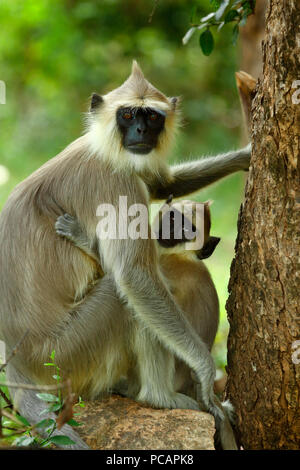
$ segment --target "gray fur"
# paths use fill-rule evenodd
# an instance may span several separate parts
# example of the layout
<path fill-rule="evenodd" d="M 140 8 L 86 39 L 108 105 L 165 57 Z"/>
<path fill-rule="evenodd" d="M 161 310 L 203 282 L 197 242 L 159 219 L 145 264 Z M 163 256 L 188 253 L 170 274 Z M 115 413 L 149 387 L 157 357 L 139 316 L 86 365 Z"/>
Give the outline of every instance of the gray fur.
<path fill-rule="evenodd" d="M 220 179 L 237 171 L 244 170 L 248 170 L 251 156 L 251 143 L 246 147 L 239 150 L 230 152 L 213 157 L 205 158 L 201 160 L 188 162 L 173 166 L 171 169 L 171 176 L 170 180 L 151 183 L 149 185 L 150 192 L 153 198 L 158 199 L 166 199 L 170 193 L 175 197 L 180 197 L 194 192 Z"/>

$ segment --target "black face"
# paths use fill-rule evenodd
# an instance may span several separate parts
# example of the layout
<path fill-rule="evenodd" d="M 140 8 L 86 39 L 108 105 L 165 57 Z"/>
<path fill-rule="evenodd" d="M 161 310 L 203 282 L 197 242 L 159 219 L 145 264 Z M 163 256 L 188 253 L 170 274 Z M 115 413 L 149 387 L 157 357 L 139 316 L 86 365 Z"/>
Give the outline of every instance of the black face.
<path fill-rule="evenodd" d="M 166 248 L 170 248 L 180 244 L 182 244 L 191 240 L 192 236 L 196 234 L 196 229 L 190 220 L 185 217 L 183 213 L 179 212 L 177 209 L 173 208 L 165 214 L 161 219 L 158 234 L 158 238 L 157 240 L 160 245 Z M 163 226 L 166 231 L 165 234 L 167 237 L 163 235 Z"/>
<path fill-rule="evenodd" d="M 165 115 L 162 111 L 151 108 L 126 108 L 122 107 L 117 110 L 116 118 L 118 126 L 122 134 L 123 140 L 123 146 L 129 151 L 135 154 L 148 154 L 152 149 L 156 147 L 159 135 L 164 130 Z"/>
<path fill-rule="evenodd" d="M 196 233 L 196 229 L 192 222 L 184 216 L 184 214 L 178 211 L 174 207 L 161 218 L 157 238 L 158 243 L 165 248 L 171 248 L 184 243 L 190 241 Z M 196 252 L 198 259 L 202 260 L 211 256 L 220 241 L 220 237 L 209 236 L 201 249 Z M 165 234 L 165 238 L 163 235 L 163 225 L 166 231 Z"/>

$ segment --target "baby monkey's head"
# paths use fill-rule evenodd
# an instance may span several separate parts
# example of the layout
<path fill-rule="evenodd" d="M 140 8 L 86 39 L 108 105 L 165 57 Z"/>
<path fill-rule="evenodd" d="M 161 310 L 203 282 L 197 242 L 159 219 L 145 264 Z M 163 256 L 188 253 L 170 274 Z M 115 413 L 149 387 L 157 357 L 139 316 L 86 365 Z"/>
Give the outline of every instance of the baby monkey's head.
<path fill-rule="evenodd" d="M 156 234 L 158 242 L 161 248 L 178 253 L 188 252 L 195 253 L 199 259 L 205 259 L 211 256 L 220 240 L 221 239 L 210 235 L 211 222 L 210 209 L 211 201 L 207 201 L 203 203 L 188 200 L 172 203 L 172 194 L 168 199 L 161 208 L 154 222 L 154 230 Z"/>

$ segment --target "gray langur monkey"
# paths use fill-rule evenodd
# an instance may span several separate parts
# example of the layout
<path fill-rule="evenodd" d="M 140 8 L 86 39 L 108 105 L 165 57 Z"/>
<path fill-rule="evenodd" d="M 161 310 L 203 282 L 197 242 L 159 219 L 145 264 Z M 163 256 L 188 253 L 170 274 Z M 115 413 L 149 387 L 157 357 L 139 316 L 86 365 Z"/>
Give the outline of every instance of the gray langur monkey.
<path fill-rule="evenodd" d="M 158 243 L 158 260 L 162 274 L 172 294 L 191 325 L 210 351 L 216 335 L 219 319 L 219 304 L 216 290 L 208 270 L 202 260 L 211 257 L 221 238 L 210 235 L 211 222 L 210 211 L 211 201 L 203 203 L 186 200 L 174 203 L 171 196 L 159 211 L 153 223 L 153 231 L 156 235 Z M 100 265 L 101 261 L 96 246 L 92 247 L 85 231 L 80 225 L 76 218 L 68 214 L 58 217 L 55 225 L 57 233 L 67 239 L 89 256 L 96 260 Z M 164 372 L 170 376 L 169 382 L 174 384 L 174 391 L 187 395 L 201 402 L 201 396 L 192 377 L 190 369 L 185 362 L 173 355 L 170 359 L 169 368 Z M 115 386 L 114 390 L 132 398 L 136 399 L 140 388 L 139 375 L 136 370 L 135 357 L 138 353 L 129 340 L 124 348 L 128 359 L 122 374 L 125 379 L 125 389 L 124 380 Z M 233 411 L 228 401 L 221 404 L 215 395 L 214 401 L 224 413 L 224 421 L 217 423 L 216 444 L 226 449 L 236 449 L 236 444 L 230 421 Z M 114 314 L 117 322 L 117 315 L 133 315 L 125 306 L 120 304 L 118 311 Z M 196 248 L 191 245 L 200 234 L 201 241 Z M 128 327 L 126 337 L 134 336 Z M 135 332 L 137 325 L 133 322 L 131 326 Z M 164 235 L 162 228 L 169 228 Z M 165 355 L 170 354 L 165 349 Z"/>
<path fill-rule="evenodd" d="M 193 192 L 233 172 L 249 169 L 250 147 L 213 157 L 169 167 L 164 158 L 173 140 L 178 123 L 178 113 L 175 98 L 168 98 L 147 81 L 138 65 L 134 61 L 130 77 L 121 86 L 102 97 L 96 94 L 92 96 L 87 132 L 19 184 L 10 195 L 0 215 L 0 338 L 5 342 L 7 355 L 28 329 L 27 335 L 16 354 L 7 366 L 7 380 L 15 383 L 44 384 L 51 383 L 51 372 L 43 364 L 54 349 L 62 375 L 71 379 L 74 392 L 87 398 L 93 398 L 103 391 L 112 389 L 119 380 L 126 356 L 124 336 L 131 318 L 125 315 L 114 316 L 122 303 L 131 309 L 133 318 L 139 332 L 131 338 L 136 352 L 136 368 L 141 386 L 136 396 L 138 400 L 156 407 L 179 408 L 197 408 L 197 403 L 192 398 L 174 391 L 174 385 L 166 371 L 172 366 L 172 353 L 191 369 L 201 389 L 201 399 L 206 409 L 214 415 L 217 421 L 224 423 L 224 412 L 215 402 L 213 391 L 215 367 L 207 346 L 195 331 L 169 289 L 160 269 L 156 243 L 151 237 L 136 239 L 128 237 L 106 238 L 97 236 L 97 207 L 102 204 L 111 204 L 119 217 L 119 195 L 126 195 L 128 206 L 139 204 L 147 207 L 150 199 L 166 199 L 171 192 L 176 197 Z M 65 213 L 73 214 L 85 230 L 91 247 L 97 247 L 104 276 L 95 260 L 58 235 L 54 227 L 57 217 Z M 11 393 L 21 414 L 33 424 L 39 421 L 45 405 L 29 390 L 18 393 L 11 389 Z M 66 424 L 57 434 L 68 434 L 76 443 L 73 448 L 87 447 Z"/>

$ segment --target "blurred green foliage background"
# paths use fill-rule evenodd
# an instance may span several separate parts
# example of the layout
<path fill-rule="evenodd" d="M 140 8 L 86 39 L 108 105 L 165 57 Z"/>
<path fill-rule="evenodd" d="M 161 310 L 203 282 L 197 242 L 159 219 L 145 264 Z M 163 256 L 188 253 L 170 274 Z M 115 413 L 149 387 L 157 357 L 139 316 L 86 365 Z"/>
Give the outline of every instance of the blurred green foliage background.
<path fill-rule="evenodd" d="M 2 0 L 0 4 L 0 79 L 6 83 L 6 105 L 0 105 L 0 210 L 13 187 L 83 132 L 83 113 L 87 110 L 89 97 L 93 91 L 106 92 L 122 83 L 128 76 L 133 58 L 138 60 L 149 80 L 169 96 L 182 95 L 183 128 L 170 161 L 176 161 L 224 151 L 241 145 L 242 121 L 234 74 L 238 67 L 238 49 L 231 44 L 232 26 L 224 26 L 221 35 L 215 35 L 216 47 L 211 57 L 204 57 L 199 46 L 199 35 L 195 34 L 187 46 L 182 46 L 182 38 L 190 26 L 192 11 L 196 4 L 199 18 L 212 11 L 214 2 L 207 0 L 160 0 L 150 23 L 149 18 L 155 2 L 151 0 Z M 236 174 L 200 192 L 195 198 L 201 201 L 213 198 L 212 215 L 212 234 L 223 238 L 211 259 L 207 262 L 217 286 L 221 307 L 221 323 L 213 355 L 220 368 L 226 363 L 226 343 L 227 325 L 225 307 L 230 266 L 236 234 L 236 224 L 239 207 L 243 194 L 245 174 Z"/>

